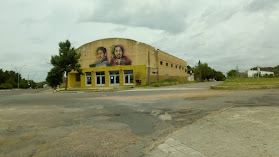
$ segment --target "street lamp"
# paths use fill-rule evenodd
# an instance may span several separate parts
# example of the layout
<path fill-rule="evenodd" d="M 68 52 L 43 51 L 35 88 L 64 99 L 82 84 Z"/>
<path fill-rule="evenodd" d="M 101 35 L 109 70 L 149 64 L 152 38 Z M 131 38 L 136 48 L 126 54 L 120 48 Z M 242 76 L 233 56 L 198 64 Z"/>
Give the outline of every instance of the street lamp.
<path fill-rule="evenodd" d="M 20 67 L 19 66 L 19 71 L 18 68 L 16 66 L 12 65 L 16 70 L 16 71 L 18 74 L 18 90 L 19 88 L 19 74 L 24 66 L 27 66 L 25 65 L 24 65 Z"/>

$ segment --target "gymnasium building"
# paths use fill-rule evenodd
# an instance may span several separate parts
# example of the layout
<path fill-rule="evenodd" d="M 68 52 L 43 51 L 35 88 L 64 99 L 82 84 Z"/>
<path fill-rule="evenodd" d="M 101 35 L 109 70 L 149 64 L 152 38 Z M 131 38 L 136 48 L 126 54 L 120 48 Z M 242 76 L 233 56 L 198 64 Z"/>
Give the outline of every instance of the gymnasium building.
<path fill-rule="evenodd" d="M 68 87 L 82 87 L 84 88 L 95 87 L 123 86 L 144 85 L 152 82 L 161 81 L 166 79 L 173 78 L 183 82 L 187 82 L 187 62 L 169 54 L 146 44 L 129 39 L 117 38 L 109 38 L 95 41 L 85 44 L 78 48 L 76 52 L 81 54 L 79 61 L 84 75 L 79 75 L 76 71 L 71 71 L 68 75 Z"/>

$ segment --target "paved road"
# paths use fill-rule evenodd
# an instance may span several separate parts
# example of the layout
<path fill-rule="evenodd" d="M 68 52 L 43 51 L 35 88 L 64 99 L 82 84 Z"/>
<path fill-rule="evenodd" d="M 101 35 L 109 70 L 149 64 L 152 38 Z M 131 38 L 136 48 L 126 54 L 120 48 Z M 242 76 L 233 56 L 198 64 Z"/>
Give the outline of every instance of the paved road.
<path fill-rule="evenodd" d="M 218 82 L 190 84 L 147 89 L 143 89 L 139 88 L 131 90 L 114 92 L 90 92 L 48 93 L 40 91 L 27 91 L 23 90 L 14 94 L 2 91 L 0 93 L 0 156 L 137 156 L 150 155 L 163 143 L 180 130 L 186 126 L 190 126 L 199 120 L 223 110 L 234 107 L 254 108 L 256 106 L 268 106 L 279 107 L 279 90 L 226 91 L 220 91 L 208 90 L 209 86 Z"/>

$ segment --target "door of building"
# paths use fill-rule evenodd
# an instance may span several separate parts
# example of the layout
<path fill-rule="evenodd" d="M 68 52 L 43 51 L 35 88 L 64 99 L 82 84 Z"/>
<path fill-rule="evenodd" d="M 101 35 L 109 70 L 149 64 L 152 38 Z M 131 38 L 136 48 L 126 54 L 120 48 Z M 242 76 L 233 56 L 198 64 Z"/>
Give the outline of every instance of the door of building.
<path fill-rule="evenodd" d="M 111 71 L 109 72 L 110 76 L 110 85 L 113 86 L 119 86 L 119 71 Z"/>

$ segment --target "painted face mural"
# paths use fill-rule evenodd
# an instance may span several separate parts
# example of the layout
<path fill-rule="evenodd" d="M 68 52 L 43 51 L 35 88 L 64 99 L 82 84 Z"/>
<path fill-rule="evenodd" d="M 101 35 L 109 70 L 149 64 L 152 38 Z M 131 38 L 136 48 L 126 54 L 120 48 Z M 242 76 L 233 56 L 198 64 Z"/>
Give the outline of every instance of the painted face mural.
<path fill-rule="evenodd" d="M 131 65 L 132 63 L 131 59 L 125 54 L 125 49 L 123 45 L 118 44 L 113 46 L 111 56 L 112 56 L 109 62 L 108 60 L 107 53 L 107 49 L 104 47 L 98 47 L 96 51 L 96 57 L 97 61 L 96 61 L 92 64 L 89 65 L 89 67 L 99 67 L 112 66 L 127 65 Z"/>
<path fill-rule="evenodd" d="M 98 50 L 97 53 L 97 57 L 99 61 L 105 60 L 105 52 L 101 51 L 103 50 Z"/>
<path fill-rule="evenodd" d="M 131 65 L 132 63 L 131 59 L 129 59 L 129 57 L 125 55 L 125 51 L 124 46 L 123 46 L 119 44 L 118 44 L 114 46 L 112 52 L 112 57 L 110 61 L 110 64 L 114 66 L 121 65 Z"/>
<path fill-rule="evenodd" d="M 121 59 L 122 57 L 123 52 L 122 51 L 121 47 L 115 47 L 115 49 L 113 53 L 114 53 L 116 59 Z"/>
<path fill-rule="evenodd" d="M 96 53 L 98 61 L 93 64 L 90 64 L 89 67 L 97 67 L 108 66 L 109 64 L 109 62 L 107 58 L 107 52 L 106 48 L 102 47 L 101 47 L 97 48 L 97 49 Z"/>

